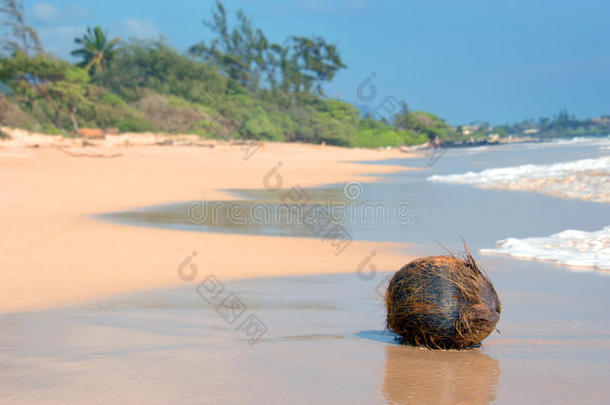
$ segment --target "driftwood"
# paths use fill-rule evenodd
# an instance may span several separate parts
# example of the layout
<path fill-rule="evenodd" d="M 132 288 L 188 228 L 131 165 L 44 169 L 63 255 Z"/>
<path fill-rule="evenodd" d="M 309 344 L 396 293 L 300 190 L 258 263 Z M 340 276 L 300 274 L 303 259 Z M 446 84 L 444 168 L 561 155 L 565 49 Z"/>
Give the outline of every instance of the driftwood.
<path fill-rule="evenodd" d="M 60 146 L 54 146 L 56 149 L 73 157 L 82 157 L 103 158 L 113 158 L 122 156 L 122 153 L 117 153 L 109 155 L 104 154 L 100 153 L 91 154 L 85 153 L 75 153 L 67 150 Z"/>
<path fill-rule="evenodd" d="M 215 145 L 211 143 L 189 142 L 174 142 L 176 141 L 169 139 L 167 139 L 162 141 L 156 142 L 156 145 L 161 146 L 193 146 L 202 147 L 215 148 Z"/>

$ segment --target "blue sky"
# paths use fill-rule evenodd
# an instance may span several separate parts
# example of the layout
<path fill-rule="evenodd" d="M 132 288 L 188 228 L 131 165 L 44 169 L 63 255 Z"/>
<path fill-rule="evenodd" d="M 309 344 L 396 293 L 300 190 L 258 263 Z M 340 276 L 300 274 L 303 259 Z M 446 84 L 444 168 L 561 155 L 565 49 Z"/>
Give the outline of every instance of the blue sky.
<path fill-rule="evenodd" d="M 290 35 L 320 35 L 338 44 L 347 66 L 326 89 L 328 95 L 373 108 L 390 96 L 406 100 L 411 108 L 433 112 L 454 124 L 463 124 L 478 120 L 497 124 L 552 115 L 564 108 L 582 118 L 610 114 L 610 2 L 606 0 L 385 0 L 255 0 L 227 1 L 225 3 L 231 12 L 241 7 L 272 41 L 280 42 Z M 46 49 L 66 58 L 74 46 L 73 37 L 82 35 L 87 26 L 101 25 L 113 36 L 147 38 L 165 37 L 169 43 L 183 50 L 194 43 L 212 37 L 200 22 L 209 18 L 213 0 L 177 0 L 167 1 L 133 0 L 25 1 L 29 22 L 38 29 Z M 377 96 L 366 102 L 358 99 L 357 88 L 371 73 Z"/>

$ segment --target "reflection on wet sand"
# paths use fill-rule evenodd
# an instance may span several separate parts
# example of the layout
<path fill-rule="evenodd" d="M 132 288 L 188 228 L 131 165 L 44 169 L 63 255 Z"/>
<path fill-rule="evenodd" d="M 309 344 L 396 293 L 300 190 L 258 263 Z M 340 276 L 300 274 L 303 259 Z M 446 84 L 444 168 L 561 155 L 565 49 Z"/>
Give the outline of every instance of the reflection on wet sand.
<path fill-rule="evenodd" d="M 387 346 L 386 351 L 386 362 L 385 373 L 382 392 L 384 396 L 389 403 L 424 404 L 486 404 L 496 399 L 496 389 L 499 383 L 501 373 L 498 361 L 482 353 L 478 350 L 458 351 L 438 351 L 405 346 Z"/>

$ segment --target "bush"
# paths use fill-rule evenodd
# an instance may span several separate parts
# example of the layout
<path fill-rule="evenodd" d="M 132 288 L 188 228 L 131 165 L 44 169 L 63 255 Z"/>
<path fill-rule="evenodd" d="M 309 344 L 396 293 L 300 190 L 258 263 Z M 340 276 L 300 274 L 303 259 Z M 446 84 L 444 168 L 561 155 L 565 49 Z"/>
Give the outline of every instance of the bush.
<path fill-rule="evenodd" d="M 211 104 L 217 95 L 226 93 L 229 79 L 219 73 L 217 69 L 209 64 L 199 62 L 179 53 L 162 42 L 133 41 L 121 47 L 117 56 L 113 59 L 112 68 L 98 77 L 98 83 L 130 101 L 134 101 L 139 99 L 151 90 L 159 93 L 175 95 L 190 101 L 201 103 Z"/>
<path fill-rule="evenodd" d="M 246 118 L 239 129 L 239 134 L 243 137 L 247 139 L 267 140 L 274 141 L 283 141 L 284 137 L 281 129 L 272 123 L 265 112 L 261 107 L 257 107 L 250 116 Z"/>
<path fill-rule="evenodd" d="M 41 124 L 41 132 L 47 134 L 56 135 L 60 135 L 64 134 L 57 128 L 53 125 L 49 123 L 45 123 Z"/>
<path fill-rule="evenodd" d="M 204 120 L 209 119 L 209 115 L 200 106 L 175 96 L 162 95 L 154 93 L 150 93 L 133 104 L 137 111 L 137 115 L 142 117 L 146 121 L 150 123 L 155 129 L 167 132 L 187 132 L 192 131 L 198 128 L 197 124 Z"/>
<path fill-rule="evenodd" d="M 39 130 L 39 125 L 33 117 L 26 113 L 15 104 L 0 94 L 0 124 L 5 126 L 12 127 L 23 128 L 33 130 Z"/>
<path fill-rule="evenodd" d="M 118 96 L 107 92 L 104 90 L 96 87 L 91 89 L 87 97 L 87 102 L 82 104 L 79 108 L 78 113 L 79 124 L 86 127 L 105 128 L 118 127 L 119 124 L 126 121 L 141 121 L 144 119 L 137 110 L 126 103 Z"/>
<path fill-rule="evenodd" d="M 111 93 L 106 92 L 101 96 L 102 97 L 98 100 L 103 104 L 115 107 L 120 107 L 124 108 L 128 107 L 127 103 L 120 97 L 118 95 Z"/>
<path fill-rule="evenodd" d="M 429 138 L 425 134 L 413 132 L 405 131 L 397 131 L 401 136 L 402 140 L 402 144 L 407 145 L 420 145 L 429 142 Z"/>
<path fill-rule="evenodd" d="M 0 129 L 0 139 L 3 140 L 7 140 L 11 139 L 11 136 Z"/>
<path fill-rule="evenodd" d="M 359 130 L 350 141 L 350 146 L 356 147 L 373 148 L 389 146 L 398 146 L 402 143 L 402 139 L 396 131 L 391 129 L 384 130 L 376 129 L 366 129 L 362 130 Z"/>
<path fill-rule="evenodd" d="M 324 142 L 328 144 L 340 146 L 350 146 L 350 140 L 354 135 L 358 128 L 357 126 L 358 118 L 354 110 L 345 107 L 345 103 L 334 100 L 324 101 L 322 100 L 318 103 L 299 106 L 287 110 L 288 115 L 293 123 L 294 133 L 286 137 L 291 140 L 314 143 L 319 143 Z"/>
<path fill-rule="evenodd" d="M 437 136 L 443 140 L 447 140 L 455 135 L 455 132 L 449 128 L 445 121 L 433 114 L 420 111 L 408 112 L 410 111 L 405 111 L 405 112 L 397 116 L 394 122 L 397 128 L 417 133 L 426 135 L 429 140 L 433 140 Z"/>
<path fill-rule="evenodd" d="M 117 123 L 116 127 L 118 128 L 120 132 L 146 132 L 154 130 L 153 125 L 147 121 L 141 118 L 135 117 L 128 117 Z"/>

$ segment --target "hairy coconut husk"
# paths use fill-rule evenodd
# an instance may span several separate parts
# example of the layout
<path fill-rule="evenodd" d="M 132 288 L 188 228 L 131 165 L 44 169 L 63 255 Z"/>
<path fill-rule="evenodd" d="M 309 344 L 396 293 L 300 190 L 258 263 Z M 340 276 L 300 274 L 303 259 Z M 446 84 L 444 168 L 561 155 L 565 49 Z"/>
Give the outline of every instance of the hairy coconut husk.
<path fill-rule="evenodd" d="M 387 327 L 404 338 L 404 343 L 438 349 L 461 349 L 471 347 L 478 344 L 494 330 L 500 316 L 501 304 L 493 285 L 485 273 L 480 270 L 470 252 L 466 249 L 465 259 L 455 256 L 434 256 L 419 258 L 407 264 L 392 277 L 386 293 Z"/>

